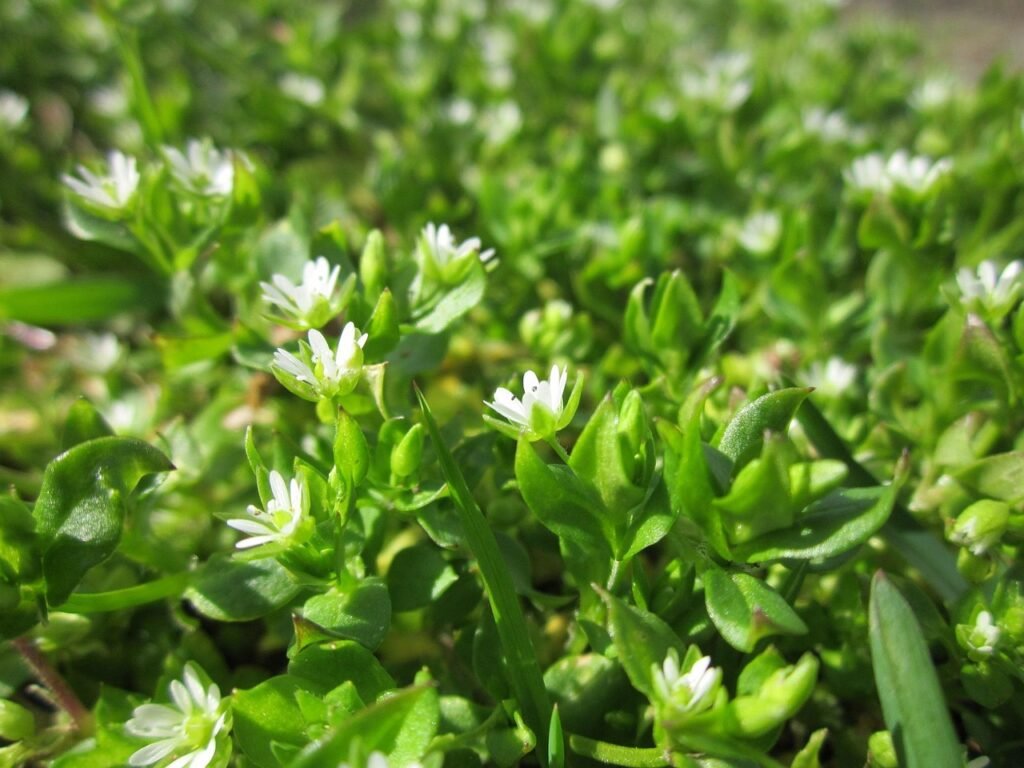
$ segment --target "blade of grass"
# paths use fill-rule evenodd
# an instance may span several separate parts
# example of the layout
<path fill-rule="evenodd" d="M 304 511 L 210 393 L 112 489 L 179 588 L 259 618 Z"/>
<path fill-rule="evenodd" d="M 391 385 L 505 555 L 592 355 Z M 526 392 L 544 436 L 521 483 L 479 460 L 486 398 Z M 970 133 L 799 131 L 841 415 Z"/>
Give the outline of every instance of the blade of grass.
<path fill-rule="evenodd" d="M 968 585 L 957 569 L 954 556 L 935 535 L 923 528 L 902 505 L 896 503 L 890 518 L 880 531 L 896 552 L 900 553 L 913 568 L 917 569 L 948 606 L 954 603 L 968 590 Z M 840 460 L 848 466 L 850 485 L 857 487 L 878 486 L 878 480 L 854 458 L 844 442 L 809 397 L 804 400 L 796 414 L 797 420 L 810 440 L 822 457 Z"/>
<path fill-rule="evenodd" d="M 962 749 L 956 737 L 945 700 L 925 641 L 910 606 L 882 571 L 878 571 L 872 581 L 869 611 L 869 630 L 872 660 L 876 686 L 882 706 L 885 722 L 897 751 L 900 765 L 909 768 L 952 768 L 962 765 Z"/>
<path fill-rule="evenodd" d="M 521 709 L 525 721 L 537 738 L 536 756 L 546 768 L 548 755 L 548 734 L 552 708 L 520 605 L 516 596 L 511 578 L 499 550 L 495 537 L 471 493 L 461 472 L 444 442 L 426 399 L 417 386 L 416 393 L 427 430 L 435 447 L 439 462 L 462 522 L 468 544 L 477 561 L 505 655 L 509 681 Z"/>

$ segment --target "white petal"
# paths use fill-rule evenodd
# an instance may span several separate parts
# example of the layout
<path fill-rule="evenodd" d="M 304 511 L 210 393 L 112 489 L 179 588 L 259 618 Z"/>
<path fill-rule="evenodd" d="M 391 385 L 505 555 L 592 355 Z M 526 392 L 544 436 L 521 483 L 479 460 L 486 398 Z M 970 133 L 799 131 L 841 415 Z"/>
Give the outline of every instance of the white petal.
<path fill-rule="evenodd" d="M 269 474 L 269 480 L 273 495 L 273 499 L 277 504 L 278 508 L 288 508 L 289 504 L 289 496 L 288 487 L 282 475 L 277 470 L 272 470 Z"/>
<path fill-rule="evenodd" d="M 146 746 L 138 750 L 131 755 L 128 762 L 130 766 L 145 766 L 160 761 L 175 751 L 181 742 L 181 738 L 174 738 L 160 741 L 154 743 Z"/>
<path fill-rule="evenodd" d="M 317 330 L 313 329 L 308 332 L 309 343 L 314 355 L 316 362 L 322 364 L 331 359 L 332 356 L 330 348 L 324 336 Z"/>
<path fill-rule="evenodd" d="M 528 370 L 523 377 L 523 383 L 524 395 L 536 390 L 539 384 L 539 380 L 536 374 L 532 370 Z"/>
<path fill-rule="evenodd" d="M 265 523 L 258 521 L 243 519 L 232 519 L 225 522 L 228 526 L 236 530 L 246 533 L 260 535 L 276 533 L 276 529 Z"/>
<path fill-rule="evenodd" d="M 193 703 L 189 695 L 187 688 L 178 680 L 173 680 L 170 684 L 170 694 L 172 699 L 179 709 L 186 715 L 192 714 L 193 709 Z"/>
<path fill-rule="evenodd" d="M 275 534 L 273 535 L 263 535 L 241 540 L 234 545 L 238 549 L 246 549 L 256 547 L 276 540 L 279 537 Z"/>

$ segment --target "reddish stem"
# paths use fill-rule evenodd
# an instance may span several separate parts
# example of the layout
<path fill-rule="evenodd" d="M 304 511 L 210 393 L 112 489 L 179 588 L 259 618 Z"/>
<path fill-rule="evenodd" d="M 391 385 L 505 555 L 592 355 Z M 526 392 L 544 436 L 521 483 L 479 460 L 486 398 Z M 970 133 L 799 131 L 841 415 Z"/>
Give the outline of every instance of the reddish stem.
<path fill-rule="evenodd" d="M 52 694 L 56 702 L 73 720 L 76 730 L 83 734 L 89 734 L 92 729 L 92 715 L 63 678 L 38 649 L 33 642 L 23 636 L 12 641 L 12 645 L 21 656 L 37 678 Z"/>

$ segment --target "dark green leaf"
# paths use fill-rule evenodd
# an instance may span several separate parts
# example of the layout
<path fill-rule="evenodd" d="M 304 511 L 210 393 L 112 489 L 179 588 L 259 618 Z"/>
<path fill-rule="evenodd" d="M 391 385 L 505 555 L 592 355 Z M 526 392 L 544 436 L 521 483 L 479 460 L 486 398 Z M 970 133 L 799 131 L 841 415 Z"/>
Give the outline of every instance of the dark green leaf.
<path fill-rule="evenodd" d="M 88 570 L 111 555 L 120 540 L 126 510 L 127 498 L 144 475 L 172 470 L 174 466 L 160 451 L 141 441 L 129 438 L 103 437 L 79 444 L 54 459 L 46 468 L 40 493 L 33 511 L 42 555 L 43 574 L 47 584 L 47 601 L 52 605 L 59 605 L 68 597 Z"/>
<path fill-rule="evenodd" d="M 248 621 L 265 616 L 289 603 L 299 593 L 299 586 L 289 572 L 275 560 L 270 558 L 248 561 L 237 560 L 225 555 L 215 555 L 200 572 L 184 595 L 202 615 L 218 621 Z"/>
<path fill-rule="evenodd" d="M 681 641 L 672 629 L 659 618 L 653 614 L 628 604 L 604 590 L 598 590 L 608 609 L 608 627 L 618 658 L 633 686 L 652 700 L 657 696 L 653 675 L 655 667 L 660 669 L 670 649 L 675 647 L 681 659 L 684 655 Z"/>
<path fill-rule="evenodd" d="M 387 574 L 387 582 L 394 610 L 399 611 L 407 611 L 425 607 L 440 597 L 458 578 L 454 570 L 435 547 L 425 544 L 406 548 L 398 552 L 392 561 Z"/>
<path fill-rule="evenodd" d="M 762 396 L 740 409 L 727 426 L 717 447 L 723 453 L 732 460 L 737 470 L 760 453 L 765 431 L 785 432 L 797 409 L 810 392 L 810 388 L 788 388 L 769 393 Z"/>
<path fill-rule="evenodd" d="M 163 289 L 154 283 L 136 278 L 89 278 L 40 286 L 0 289 L 0 320 L 14 320 L 45 326 L 86 323 L 109 318 L 121 313 L 161 306 L 164 302 Z"/>
<path fill-rule="evenodd" d="M 765 583 L 745 573 L 728 573 L 715 567 L 704 572 L 701 577 L 704 583 L 706 608 L 712 621 L 729 644 L 741 651 L 750 652 L 762 637 L 777 634 L 802 634 L 807 632 L 807 627 L 783 598 Z"/>

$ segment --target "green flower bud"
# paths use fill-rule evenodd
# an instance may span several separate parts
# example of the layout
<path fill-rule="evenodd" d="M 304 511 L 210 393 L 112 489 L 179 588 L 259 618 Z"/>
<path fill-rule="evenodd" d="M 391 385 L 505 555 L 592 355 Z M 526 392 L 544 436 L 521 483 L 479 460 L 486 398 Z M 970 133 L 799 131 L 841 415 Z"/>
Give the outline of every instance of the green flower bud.
<path fill-rule="evenodd" d="M 877 731 L 870 736 L 868 743 L 868 768 L 899 768 L 899 760 L 890 733 L 886 731 Z"/>
<path fill-rule="evenodd" d="M 351 489 L 360 484 L 365 477 L 369 468 L 369 448 L 364 435 L 357 421 L 343 409 L 338 411 L 333 452 L 336 472 L 345 482 L 346 488 Z"/>
<path fill-rule="evenodd" d="M 973 625 L 960 623 L 956 627 L 955 632 L 958 643 L 967 653 L 968 657 L 975 661 L 981 661 L 987 659 L 995 654 L 1001 638 L 1001 629 L 994 621 L 992 614 L 986 610 L 978 612 Z"/>
<path fill-rule="evenodd" d="M 988 579 L 992 572 L 994 567 L 992 561 L 986 557 L 973 554 L 969 549 L 960 549 L 957 555 L 957 568 L 962 575 L 969 581 L 974 584 L 979 584 Z"/>
<path fill-rule="evenodd" d="M 415 424 L 392 450 L 391 457 L 391 471 L 397 478 L 407 478 L 413 476 L 418 470 L 421 462 L 425 436 L 425 430 L 422 424 Z"/>
<path fill-rule="evenodd" d="M 729 704 L 735 728 L 743 737 L 756 737 L 773 729 L 794 715 L 804 704 L 813 692 L 816 683 L 819 663 L 816 657 L 807 652 L 795 665 L 788 666 L 773 672 L 753 695 L 738 697 Z"/>
<path fill-rule="evenodd" d="M 982 500 L 971 505 L 959 515 L 949 535 L 949 540 L 968 549 L 973 555 L 982 556 L 998 544 L 1007 527 L 1010 516 L 1009 506 L 1002 502 L 991 500 Z"/>
<path fill-rule="evenodd" d="M 31 737 L 35 731 L 35 719 L 30 711 L 12 701 L 6 700 L 0 700 L 0 737 L 8 741 L 19 741 Z"/>
<path fill-rule="evenodd" d="M 375 229 L 369 233 L 359 260 L 359 274 L 363 287 L 364 296 L 369 302 L 377 299 L 387 284 L 389 273 L 383 237 L 380 231 Z"/>

